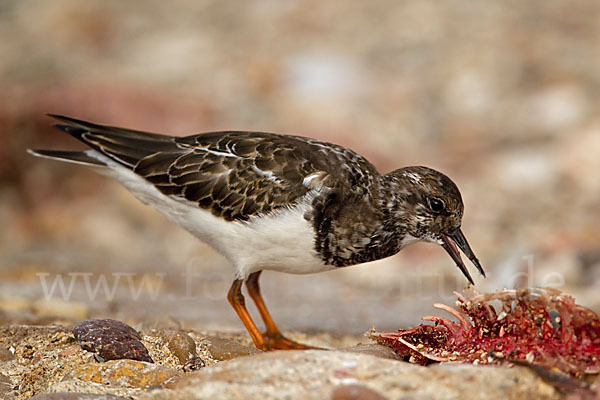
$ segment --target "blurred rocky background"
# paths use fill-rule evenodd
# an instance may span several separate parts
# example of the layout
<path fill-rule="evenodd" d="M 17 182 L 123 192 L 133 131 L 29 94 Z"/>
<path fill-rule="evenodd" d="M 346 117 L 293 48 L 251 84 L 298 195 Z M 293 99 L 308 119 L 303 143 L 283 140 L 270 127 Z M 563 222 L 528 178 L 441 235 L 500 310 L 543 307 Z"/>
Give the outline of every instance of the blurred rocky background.
<path fill-rule="evenodd" d="M 369 158 L 383 173 L 407 165 L 428 165 L 449 174 L 461 188 L 465 204 L 463 229 L 487 271 L 488 279 L 476 278 L 478 291 L 527 286 L 555 286 L 576 296 L 579 303 L 600 311 L 600 23 L 600 2 L 580 0 L 520 1 L 323 1 L 263 0 L 254 2 L 71 0 L 4 0 L 0 2 L 0 317 L 2 323 L 77 322 L 88 317 L 109 317 L 143 323 L 176 323 L 192 329 L 244 330 L 225 297 L 234 272 L 225 259 L 135 199 L 119 185 L 84 168 L 30 157 L 26 148 L 81 149 L 77 142 L 52 128 L 46 113 L 57 113 L 103 123 L 179 135 L 226 129 L 270 131 L 308 136 L 348 146 Z M 311 276 L 264 273 L 263 292 L 275 318 L 284 330 L 321 331 L 359 334 L 371 328 L 392 329 L 416 325 L 434 302 L 453 302 L 453 290 L 462 290 L 466 282 L 444 250 L 431 244 L 415 244 L 390 259 Z"/>

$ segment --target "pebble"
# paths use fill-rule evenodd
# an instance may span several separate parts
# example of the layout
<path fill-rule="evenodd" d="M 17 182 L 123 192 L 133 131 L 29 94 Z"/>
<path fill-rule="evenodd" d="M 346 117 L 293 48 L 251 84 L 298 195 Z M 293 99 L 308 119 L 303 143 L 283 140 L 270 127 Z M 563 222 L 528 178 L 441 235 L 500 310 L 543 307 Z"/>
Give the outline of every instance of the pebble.
<path fill-rule="evenodd" d="M 83 349 L 96 353 L 101 358 L 95 357 L 100 361 L 127 359 L 142 361 L 152 363 L 153 361 L 146 348 L 141 341 L 141 337 L 137 331 L 122 322 L 110 319 L 96 319 L 84 321 L 75 326 L 73 332 L 75 337 Z"/>
<path fill-rule="evenodd" d="M 211 337 L 206 338 L 208 349 L 213 359 L 219 361 L 223 361 L 245 356 L 262 353 L 262 352 L 254 347 L 245 346 L 233 340 L 211 336 Z"/>
<path fill-rule="evenodd" d="M 180 330 L 164 330 L 162 333 L 162 339 L 166 342 L 169 349 L 177 358 L 182 365 L 185 365 L 189 362 L 198 358 L 196 350 L 196 344 L 192 338 L 186 333 Z"/>
<path fill-rule="evenodd" d="M 64 380 L 74 379 L 89 382 L 116 387 L 146 389 L 152 386 L 162 386 L 166 381 L 179 375 L 175 369 L 155 364 L 134 360 L 125 359 L 121 360 L 114 360 L 103 363 L 84 364 L 78 367 L 67 375 Z"/>

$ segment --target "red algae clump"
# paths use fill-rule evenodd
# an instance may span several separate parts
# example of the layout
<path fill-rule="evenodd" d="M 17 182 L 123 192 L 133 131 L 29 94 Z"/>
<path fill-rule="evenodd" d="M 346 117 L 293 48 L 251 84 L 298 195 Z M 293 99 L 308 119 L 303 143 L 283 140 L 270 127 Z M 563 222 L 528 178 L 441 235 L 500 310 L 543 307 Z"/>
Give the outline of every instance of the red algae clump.
<path fill-rule="evenodd" d="M 431 361 L 446 362 L 468 362 L 478 364 L 496 364 L 508 361 L 536 365 L 549 370 L 559 370 L 574 376 L 600 373 L 600 318 L 592 311 L 576 304 L 572 297 L 554 288 L 526 288 L 528 289 L 506 290 L 485 294 L 476 293 L 468 299 L 455 292 L 458 299 L 456 308 L 441 304 L 433 304 L 436 308 L 444 310 L 456 318 L 458 322 L 453 322 L 445 318 L 434 316 L 422 317 L 426 321 L 433 321 L 434 325 L 420 325 L 412 329 L 395 332 L 371 332 L 369 336 L 379 343 L 390 346 L 398 353 L 411 361 L 424 365 Z M 500 302 L 497 309 L 490 302 Z"/>

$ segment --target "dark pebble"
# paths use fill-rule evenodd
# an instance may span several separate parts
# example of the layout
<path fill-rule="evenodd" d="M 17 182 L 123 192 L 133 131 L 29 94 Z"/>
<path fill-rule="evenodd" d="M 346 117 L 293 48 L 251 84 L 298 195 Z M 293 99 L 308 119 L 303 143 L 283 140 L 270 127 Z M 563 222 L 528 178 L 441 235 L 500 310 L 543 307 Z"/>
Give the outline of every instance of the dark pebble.
<path fill-rule="evenodd" d="M 91 352 L 98 353 L 96 359 L 105 361 L 123 359 L 128 359 L 153 363 L 148 351 L 141 341 L 141 337 L 137 331 L 122 322 L 110 319 L 96 319 L 94 320 L 87 320 L 76 325 L 73 331 L 75 337 L 83 349 Z"/>

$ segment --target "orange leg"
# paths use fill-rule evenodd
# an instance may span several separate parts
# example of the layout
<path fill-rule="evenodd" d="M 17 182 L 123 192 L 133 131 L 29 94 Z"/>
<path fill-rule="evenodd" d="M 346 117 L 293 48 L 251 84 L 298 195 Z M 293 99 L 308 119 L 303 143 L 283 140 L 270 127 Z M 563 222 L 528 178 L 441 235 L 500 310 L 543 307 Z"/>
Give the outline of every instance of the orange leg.
<path fill-rule="evenodd" d="M 265 345 L 268 350 L 280 349 L 284 350 L 299 349 L 315 349 L 312 347 L 298 343 L 284 337 L 274 322 L 265 304 L 260 292 L 259 282 L 259 278 L 262 271 L 251 273 L 246 281 L 248 293 L 255 303 L 258 310 L 266 326 L 266 331 L 263 336 L 263 340 Z"/>
<path fill-rule="evenodd" d="M 264 338 L 256 326 L 246 308 L 244 296 L 242 295 L 241 288 L 244 281 L 240 279 L 234 280 L 230 289 L 229 289 L 227 298 L 242 321 L 250 335 L 256 347 L 262 350 L 267 350 Z"/>

